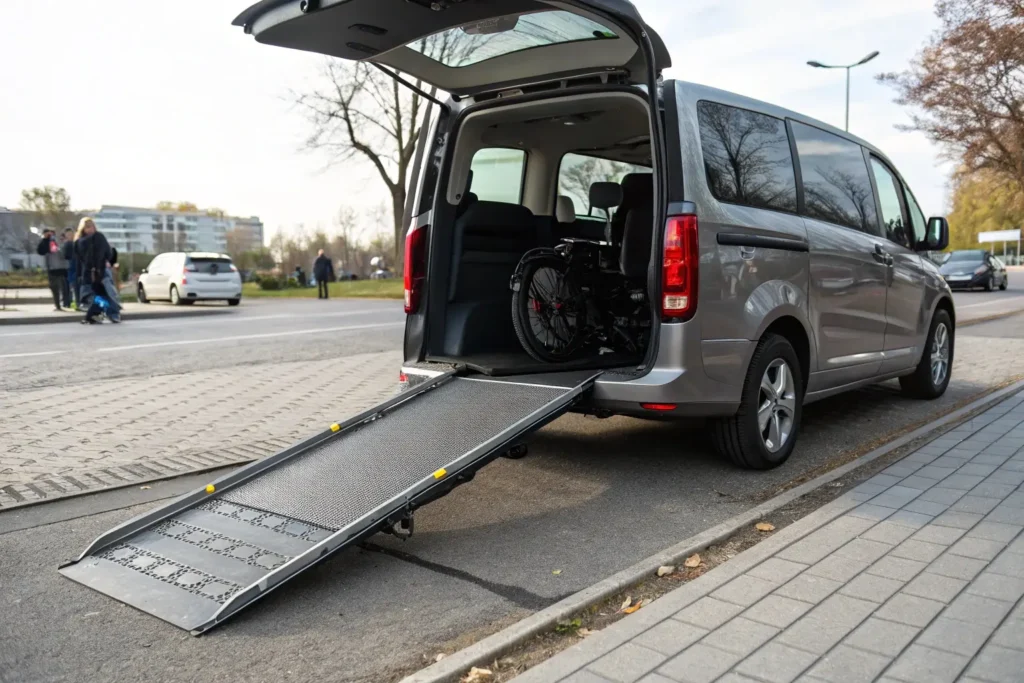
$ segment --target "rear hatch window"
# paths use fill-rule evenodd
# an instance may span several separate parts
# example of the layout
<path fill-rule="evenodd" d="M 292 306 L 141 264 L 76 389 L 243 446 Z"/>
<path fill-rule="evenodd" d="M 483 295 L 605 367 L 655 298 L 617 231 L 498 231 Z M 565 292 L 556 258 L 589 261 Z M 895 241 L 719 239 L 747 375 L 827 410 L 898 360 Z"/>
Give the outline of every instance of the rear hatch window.
<path fill-rule="evenodd" d="M 190 265 L 198 272 L 202 274 L 213 275 L 229 275 L 232 271 L 232 261 L 227 258 L 190 258 Z"/>

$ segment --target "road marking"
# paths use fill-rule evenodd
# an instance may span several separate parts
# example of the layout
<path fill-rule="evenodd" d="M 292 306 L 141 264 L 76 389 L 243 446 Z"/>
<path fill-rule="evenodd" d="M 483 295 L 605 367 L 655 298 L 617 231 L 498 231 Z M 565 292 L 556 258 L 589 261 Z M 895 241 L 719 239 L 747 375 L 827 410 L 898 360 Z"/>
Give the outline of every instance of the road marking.
<path fill-rule="evenodd" d="M 956 310 L 960 310 L 978 307 L 988 306 L 1007 303 L 1024 300 L 1024 296 L 1013 297 L 1013 298 L 993 300 L 989 301 L 971 304 L 964 306 L 956 306 Z"/>
<path fill-rule="evenodd" d="M 54 355 L 67 352 L 65 351 L 56 350 L 54 351 L 34 352 L 0 355 L 0 359 L 31 357 Z"/>
<path fill-rule="evenodd" d="M 320 333 L 370 329 L 404 326 L 405 322 L 400 322 L 342 326 L 327 328 L 316 328 L 283 332 L 266 333 L 188 340 L 148 343 L 100 348 L 95 350 L 100 353 L 172 346 L 215 343 L 303 335 Z"/>

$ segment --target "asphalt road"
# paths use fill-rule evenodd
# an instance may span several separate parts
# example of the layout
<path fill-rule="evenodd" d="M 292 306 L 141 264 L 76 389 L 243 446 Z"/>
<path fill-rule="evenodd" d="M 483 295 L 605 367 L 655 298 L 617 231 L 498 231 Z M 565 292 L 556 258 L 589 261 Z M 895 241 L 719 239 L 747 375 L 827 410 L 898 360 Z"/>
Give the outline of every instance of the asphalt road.
<path fill-rule="evenodd" d="M 862 451 L 878 440 L 930 419 L 1024 369 L 1011 351 L 1024 347 L 1024 315 L 965 328 L 959 335 L 959 360 L 947 395 L 933 403 L 907 400 L 892 382 L 808 406 L 798 448 L 788 464 L 767 474 L 736 470 L 714 454 L 700 429 L 621 418 L 601 420 L 569 414 L 536 434 L 527 459 L 498 461 L 481 471 L 474 481 L 417 513 L 416 536 L 406 542 L 380 535 L 364 547 L 347 550 L 258 603 L 223 627 L 199 639 L 60 577 L 54 569 L 102 532 L 150 506 L 135 505 L 97 514 L 112 494 L 94 496 L 95 508 L 77 501 L 73 518 L 59 521 L 42 509 L 0 513 L 0 667 L 1 680 L 279 681 L 284 680 L 385 681 L 472 636 L 494 630 L 744 510 L 796 478 Z M 326 354 L 396 348 L 401 335 L 399 305 L 378 302 L 255 304 L 228 320 L 175 321 L 175 330 L 153 323 L 41 331 L 33 337 L 0 337 L 0 375 L 7 384 L 25 363 L 45 364 L 52 382 L 63 381 L 81 353 L 118 360 L 111 373 L 167 372 L 208 363 L 259 363 L 252 359 L 313 358 Z M 957 305 L 1002 311 L 1015 293 L 957 294 Z M 3 533 L 5 515 L 14 514 L 29 528 Z M 12 356 L 52 350 L 59 352 L 43 356 Z"/>
<path fill-rule="evenodd" d="M 7 390 L 129 376 L 142 376 L 277 362 L 311 360 L 401 348 L 405 317 L 401 302 L 377 300 L 248 300 L 228 314 L 187 318 L 134 321 L 127 319 L 120 325 L 39 324 L 0 327 L 0 389 Z"/>

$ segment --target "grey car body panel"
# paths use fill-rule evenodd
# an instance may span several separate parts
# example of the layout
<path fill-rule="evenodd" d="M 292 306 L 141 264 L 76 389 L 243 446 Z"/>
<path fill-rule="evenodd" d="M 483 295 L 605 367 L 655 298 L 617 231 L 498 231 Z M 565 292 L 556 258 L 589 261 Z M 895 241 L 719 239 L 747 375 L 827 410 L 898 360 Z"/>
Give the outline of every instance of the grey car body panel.
<path fill-rule="evenodd" d="M 697 214 L 699 227 L 699 303 L 694 317 L 686 322 L 662 322 L 657 331 L 657 354 L 646 372 L 607 372 L 596 380 L 588 408 L 648 417 L 640 403 L 676 403 L 676 409 L 655 417 L 732 415 L 738 409 L 747 368 L 759 339 L 773 324 L 797 322 L 807 338 L 808 357 L 805 403 L 912 372 L 920 361 L 935 309 L 942 303 L 954 310 L 949 289 L 934 262 L 880 235 L 854 230 L 792 213 L 741 206 L 718 201 L 710 191 L 703 162 L 696 103 L 706 100 L 810 125 L 857 143 L 886 163 L 907 186 L 884 154 L 866 141 L 792 111 L 705 86 L 672 81 L 674 91 L 662 95 L 676 98 L 685 206 Z"/>

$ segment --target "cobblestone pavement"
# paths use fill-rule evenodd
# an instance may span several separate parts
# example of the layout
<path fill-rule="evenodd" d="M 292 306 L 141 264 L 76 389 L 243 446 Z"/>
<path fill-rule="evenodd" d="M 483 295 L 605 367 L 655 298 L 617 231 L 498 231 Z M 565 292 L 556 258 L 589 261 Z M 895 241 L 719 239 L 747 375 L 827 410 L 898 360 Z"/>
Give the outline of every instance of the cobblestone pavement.
<path fill-rule="evenodd" d="M 718 681 L 758 683 L 880 681 L 915 683 L 1020 681 L 1024 658 L 1024 394 L 1017 394 L 916 451 L 840 498 L 692 582 L 515 679 L 519 683 L 631 683 L 700 683 Z"/>
<path fill-rule="evenodd" d="M 179 374 L 0 392 L 0 508 L 46 499 L 247 461 L 277 452 L 337 421 L 384 400 L 396 390 L 400 352 L 380 352 L 324 360 L 265 364 Z"/>

